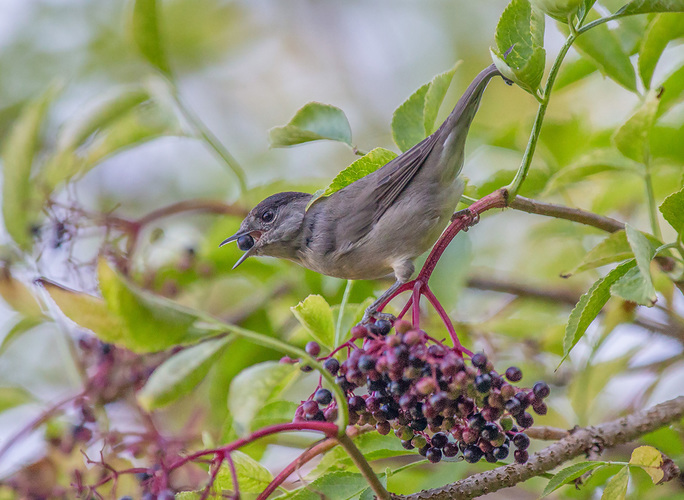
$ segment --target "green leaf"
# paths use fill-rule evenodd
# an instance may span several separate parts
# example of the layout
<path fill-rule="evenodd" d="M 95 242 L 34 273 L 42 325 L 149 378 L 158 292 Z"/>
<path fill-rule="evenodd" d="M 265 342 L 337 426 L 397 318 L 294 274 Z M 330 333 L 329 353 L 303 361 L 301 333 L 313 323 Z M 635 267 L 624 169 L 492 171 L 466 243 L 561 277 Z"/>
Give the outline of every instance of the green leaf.
<path fill-rule="evenodd" d="M 0 273 L 0 295 L 7 305 L 16 311 L 27 317 L 39 317 L 43 316 L 41 305 L 27 286 L 7 273 Z"/>
<path fill-rule="evenodd" d="M 658 111 L 658 115 L 662 115 L 681 100 L 684 96 L 684 64 L 667 76 L 661 85 L 663 91 L 660 99 L 660 103 Z"/>
<path fill-rule="evenodd" d="M 643 37 L 640 46 L 638 64 L 640 76 L 645 87 L 650 89 L 652 76 L 656 66 L 661 56 L 667 45 L 671 40 L 684 36 L 684 15 L 678 14 L 658 14 L 651 20 Z"/>
<path fill-rule="evenodd" d="M 289 422 L 293 420 L 295 412 L 299 405 L 291 401 L 278 400 L 280 401 L 274 401 L 261 408 L 253 420 L 252 429 L 259 429 L 273 425 Z"/>
<path fill-rule="evenodd" d="M 568 23 L 569 16 L 573 16 L 584 3 L 584 0 L 532 0 L 532 3 L 548 15 L 561 22 Z"/>
<path fill-rule="evenodd" d="M 601 500 L 624 500 L 626 495 L 629 479 L 629 467 L 624 465 L 618 472 L 608 483 L 604 489 Z"/>
<path fill-rule="evenodd" d="M 156 368 L 144 386 L 137 394 L 138 403 L 148 412 L 166 405 L 191 392 L 206 376 L 210 369 L 234 337 L 226 335 L 226 337 L 208 340 L 187 348 L 169 358 Z"/>
<path fill-rule="evenodd" d="M 162 46 L 158 15 L 158 8 L 156 0 L 135 0 L 130 25 L 132 37 L 135 44 L 142 55 L 147 61 L 166 75 L 170 75 L 171 71 L 165 52 Z"/>
<path fill-rule="evenodd" d="M 684 189 L 672 194 L 665 199 L 660 206 L 659 209 L 665 219 L 675 230 L 680 235 L 684 234 Z"/>
<path fill-rule="evenodd" d="M 625 228 L 628 241 L 635 256 L 637 267 L 631 270 L 622 277 L 612 286 L 611 291 L 615 294 L 626 300 L 632 301 L 642 305 L 652 306 L 657 299 L 656 293 L 650 273 L 650 263 L 655 255 L 655 248 L 645 235 L 628 224 L 627 223 Z"/>
<path fill-rule="evenodd" d="M 339 500 L 351 500 L 356 498 L 362 494 L 368 487 L 368 483 L 361 474 L 355 473 L 338 471 L 323 475 L 304 487 L 292 491 L 282 496 L 276 497 L 280 500 L 320 500 L 323 498 Z"/>
<path fill-rule="evenodd" d="M 391 124 L 393 139 L 402 152 L 407 150 L 424 139 L 435 131 L 435 123 L 438 112 L 457 68 L 460 64 L 460 60 L 453 68 L 434 77 L 431 82 L 424 84 L 395 110 Z"/>
<path fill-rule="evenodd" d="M 546 54 L 543 47 L 544 37 L 544 14 L 532 6 L 529 0 L 512 0 L 501 15 L 496 30 L 496 48 L 490 49 L 493 61 L 504 76 L 514 81 L 525 90 L 534 94 L 539 87 L 544 71 Z"/>
<path fill-rule="evenodd" d="M 656 12 L 684 12 L 684 0 L 633 0 L 618 10 L 615 14 L 615 16 L 622 16 Z"/>
<path fill-rule="evenodd" d="M 584 55 L 593 61 L 598 67 L 601 72 L 632 92 L 637 92 L 636 75 L 628 54 L 623 49 L 617 37 L 604 23 L 587 31 L 576 39 L 574 46 Z"/>
<path fill-rule="evenodd" d="M 604 149 L 597 149 L 581 157 L 571 164 L 555 173 L 549 180 L 545 188 L 547 194 L 553 193 L 563 187 L 585 180 L 588 177 L 600 173 L 612 171 L 617 172 L 627 172 L 641 175 L 642 169 L 640 164 L 624 156 L 612 148 L 606 148 Z"/>
<path fill-rule="evenodd" d="M 616 132 L 613 137 L 613 142 L 623 155 L 635 161 L 642 163 L 648 163 L 649 159 L 649 136 L 657 115 L 659 103 L 658 93 L 654 91 L 650 91 L 647 95 L 644 102 L 640 107 Z"/>
<path fill-rule="evenodd" d="M 581 58 L 569 61 L 563 64 L 554 83 L 553 88 L 554 91 L 558 91 L 581 80 L 597 71 L 597 67 L 589 58 Z"/>
<path fill-rule="evenodd" d="M 239 489 L 241 493 L 260 493 L 268 486 L 273 479 L 273 477 L 269 470 L 245 453 L 238 451 L 234 451 L 230 453 L 236 472 Z M 225 490 L 235 491 L 233 484 L 232 475 L 228 464 L 224 463 L 219 470 L 215 483 L 215 487 L 218 491 Z"/>
<path fill-rule="evenodd" d="M 641 467 L 644 471 L 648 473 L 655 485 L 661 482 L 664 477 L 664 471 L 662 470 L 663 460 L 662 453 L 655 448 L 650 446 L 640 446 L 633 450 L 628 464 Z"/>
<path fill-rule="evenodd" d="M 42 317 L 23 317 L 16 323 L 12 327 L 2 340 L 0 343 L 0 355 L 2 355 L 13 342 L 25 333 L 37 326 L 44 323 L 46 319 Z"/>
<path fill-rule="evenodd" d="M 270 147 L 285 147 L 320 140 L 332 140 L 342 142 L 351 146 L 352 136 L 351 129 L 347 118 L 342 110 L 334 106 L 316 102 L 309 102 L 297 111 L 294 117 L 285 126 L 272 128 L 269 132 Z"/>
<path fill-rule="evenodd" d="M 64 315 L 82 327 L 92 331 L 102 342 L 125 344 L 127 335 L 123 323 L 120 318 L 109 310 L 102 299 L 89 295 L 71 290 L 44 279 L 37 281 L 41 284 Z"/>
<path fill-rule="evenodd" d="M 310 295 L 296 306 L 290 308 L 297 319 L 318 343 L 330 349 L 333 348 L 334 340 L 334 328 L 332 310 L 324 298 L 319 295 Z"/>
<path fill-rule="evenodd" d="M 615 262 L 620 262 L 633 257 L 633 253 L 628 241 L 625 230 L 621 230 L 613 233 L 599 243 L 585 255 L 580 264 L 570 271 L 561 275 L 566 278 L 574 274 Z"/>
<path fill-rule="evenodd" d="M 307 206 L 307 210 L 320 198 L 327 197 L 359 179 L 373 172 L 388 163 L 393 159 L 397 157 L 397 154 L 384 148 L 375 148 L 365 155 L 355 161 L 339 173 L 324 190 L 317 192 Z"/>
<path fill-rule="evenodd" d="M 40 131 L 50 104 L 58 92 L 57 86 L 52 86 L 40 97 L 24 106 L 19 116 L 12 125 L 3 142 L 2 152 L 3 170 L 2 193 L 2 210 L 6 230 L 14 241 L 24 250 L 30 249 L 32 240 L 32 228 L 38 221 L 40 205 L 33 197 L 32 192 L 31 176 L 34 156 L 40 145 Z"/>
<path fill-rule="evenodd" d="M 228 408 L 234 420 L 234 427 L 239 435 L 247 435 L 253 428 L 255 417 L 265 405 L 276 399 L 299 374 L 298 366 L 291 364 L 284 364 L 274 361 L 270 361 L 254 365 L 240 372 L 231 382 L 228 398 Z"/>
<path fill-rule="evenodd" d="M 542 493 L 542 497 L 546 496 L 555 491 L 562 486 L 571 482 L 588 472 L 592 470 L 603 466 L 606 462 L 584 461 L 569 466 L 556 473 L 548 482 Z"/>
<path fill-rule="evenodd" d="M 373 432 L 360 435 L 354 439 L 354 443 L 368 461 L 407 455 L 413 453 L 403 448 L 400 441 L 392 434 L 385 436 Z M 321 474 L 335 470 L 355 471 L 357 470 L 352 460 L 342 447 L 338 446 L 326 453 L 314 471 L 314 474 Z"/>
<path fill-rule="evenodd" d="M 0 413 L 19 406 L 35 401 L 35 399 L 31 394 L 21 387 L 14 387 L 6 386 L 4 387 L 0 387 Z"/>
<path fill-rule="evenodd" d="M 610 288 L 616 281 L 627 273 L 636 263 L 633 259 L 618 266 L 612 270 L 605 276 L 596 281 L 588 291 L 581 296 L 577 304 L 570 314 L 566 328 L 563 344 L 564 353 L 563 360 L 567 357 L 570 352 L 584 334 L 589 326 L 593 321 L 610 298 Z"/>

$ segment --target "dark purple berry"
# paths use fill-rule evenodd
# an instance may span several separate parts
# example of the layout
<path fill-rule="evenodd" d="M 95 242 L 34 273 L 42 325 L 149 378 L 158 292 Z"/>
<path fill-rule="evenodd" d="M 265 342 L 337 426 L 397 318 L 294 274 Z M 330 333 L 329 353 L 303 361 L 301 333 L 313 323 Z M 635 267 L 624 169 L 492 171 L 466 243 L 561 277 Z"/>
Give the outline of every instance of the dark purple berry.
<path fill-rule="evenodd" d="M 518 449 L 519 450 L 515 450 L 514 454 L 514 458 L 517 463 L 523 464 L 527 462 L 529 458 L 529 455 L 527 451 Z"/>
<path fill-rule="evenodd" d="M 366 402 L 363 397 L 359 396 L 354 396 L 349 399 L 348 404 L 349 410 L 354 411 L 362 411 L 366 409 Z"/>
<path fill-rule="evenodd" d="M 75 441 L 87 442 L 91 439 L 93 435 L 92 431 L 88 428 L 81 425 L 77 425 L 72 428 L 72 435 Z"/>
<path fill-rule="evenodd" d="M 311 366 L 304 364 L 300 366 L 300 370 L 303 372 L 307 373 L 312 371 L 313 369 Z"/>
<path fill-rule="evenodd" d="M 419 454 L 425 457 L 427 455 L 427 451 L 431 449 L 431 445 L 427 444 L 425 445 L 419 449 Z"/>
<path fill-rule="evenodd" d="M 520 427 L 526 428 L 530 427 L 534 424 L 534 420 L 532 416 L 527 412 L 523 412 L 515 417 L 517 422 Z"/>
<path fill-rule="evenodd" d="M 403 448 L 407 450 L 415 449 L 410 439 L 407 440 L 402 440 L 401 443 Z"/>
<path fill-rule="evenodd" d="M 357 325 L 353 327 L 352 326 L 351 333 L 352 338 L 365 338 L 368 334 L 368 330 L 365 326 L 359 325 Z"/>
<path fill-rule="evenodd" d="M 519 433 L 514 436 L 512 440 L 514 445 L 520 450 L 525 450 L 529 447 L 530 443 L 530 439 L 525 433 Z"/>
<path fill-rule="evenodd" d="M 314 399 L 319 405 L 326 406 L 331 403 L 333 398 L 331 392 L 327 389 L 322 388 L 317 390 L 314 394 Z"/>
<path fill-rule="evenodd" d="M 413 420 L 409 423 L 409 427 L 410 427 L 415 431 L 422 431 L 426 429 L 428 424 L 427 419 L 423 418 Z"/>
<path fill-rule="evenodd" d="M 237 240 L 237 244 L 239 249 L 242 251 L 246 251 L 253 247 L 254 245 L 254 240 L 252 236 L 248 234 L 246 235 L 240 236 Z"/>
<path fill-rule="evenodd" d="M 376 322 L 369 325 L 368 328 L 370 332 L 374 334 L 379 336 L 383 336 L 387 335 L 390 331 L 392 326 L 390 322 L 386 320 L 377 320 Z"/>
<path fill-rule="evenodd" d="M 341 389 L 345 391 L 350 391 L 354 389 L 355 385 L 351 383 L 343 376 L 340 376 L 336 377 L 336 382 Z"/>
<path fill-rule="evenodd" d="M 543 399 L 549 396 L 550 392 L 550 389 L 548 385 L 544 382 L 537 382 L 533 387 L 533 391 L 535 395 L 538 399 Z"/>
<path fill-rule="evenodd" d="M 305 350 L 310 356 L 317 357 L 321 350 L 320 346 L 317 342 L 313 341 L 311 341 L 307 343 L 305 347 Z"/>
<path fill-rule="evenodd" d="M 336 375 L 340 367 L 340 364 L 338 360 L 334 358 L 330 358 L 326 360 L 325 360 L 323 364 L 324 368 L 330 373 L 333 375 Z"/>
<path fill-rule="evenodd" d="M 520 414 L 523 410 L 523 406 L 518 399 L 514 397 L 507 401 L 504 406 L 507 411 L 512 415 L 516 415 Z"/>
<path fill-rule="evenodd" d="M 485 369 L 488 360 L 487 359 L 486 355 L 483 353 L 476 353 L 472 356 L 471 360 L 472 364 L 477 368 L 481 369 Z"/>
<path fill-rule="evenodd" d="M 499 429 L 496 424 L 492 423 L 488 423 L 484 425 L 481 431 L 481 435 L 485 440 L 490 441 L 496 440 L 500 435 Z"/>
<path fill-rule="evenodd" d="M 491 388 L 492 384 L 492 380 L 489 374 L 482 374 L 475 377 L 475 386 L 478 392 L 485 394 L 489 392 Z"/>
<path fill-rule="evenodd" d="M 457 443 L 448 443 L 444 446 L 443 451 L 443 453 L 445 457 L 455 457 L 458 453 L 459 449 Z"/>
<path fill-rule="evenodd" d="M 314 413 L 318 411 L 319 407 L 316 401 L 309 400 L 304 402 L 301 406 L 305 414 L 309 414 L 313 415 Z"/>
<path fill-rule="evenodd" d="M 484 454 L 486 461 L 490 463 L 495 463 L 497 462 L 497 458 L 494 455 L 492 451 L 489 451 Z"/>
<path fill-rule="evenodd" d="M 471 446 L 466 447 L 463 453 L 464 460 L 469 463 L 476 463 L 482 458 L 483 454 L 482 450 L 478 447 L 474 445 L 469 445 Z"/>
<path fill-rule="evenodd" d="M 498 460 L 502 460 L 506 459 L 509 453 L 509 449 L 507 446 L 503 445 L 493 449 L 492 453 L 496 458 Z"/>
<path fill-rule="evenodd" d="M 441 432 L 438 432 L 431 437 L 430 441 L 433 447 L 441 449 L 442 448 L 448 443 L 448 439 L 447 435 Z"/>
<path fill-rule="evenodd" d="M 482 416 L 481 414 L 477 413 L 468 419 L 468 427 L 473 430 L 479 431 L 483 429 L 487 422 Z"/>
<path fill-rule="evenodd" d="M 376 364 L 376 359 L 369 355 L 362 355 L 358 361 L 358 368 L 362 373 L 366 373 L 375 368 Z"/>
<path fill-rule="evenodd" d="M 338 415 L 338 411 L 336 407 L 330 407 L 325 410 L 324 413 L 325 420 L 329 422 L 333 422 L 337 419 Z"/>
<path fill-rule="evenodd" d="M 532 407 L 535 412 L 539 415 L 546 415 L 548 410 L 548 409 L 547 405 L 542 401 L 536 400 L 532 403 Z"/>
<path fill-rule="evenodd" d="M 390 433 L 391 427 L 390 423 L 386 421 L 382 422 L 378 422 L 376 425 L 376 429 L 380 435 L 386 435 Z"/>
<path fill-rule="evenodd" d="M 430 447 L 426 452 L 426 458 L 432 463 L 438 463 L 442 458 L 442 451 L 439 449 L 435 447 Z"/>
<path fill-rule="evenodd" d="M 505 373 L 505 377 L 510 381 L 513 382 L 517 382 L 521 380 L 523 375 L 522 371 L 518 367 L 512 366 L 507 369 Z"/>

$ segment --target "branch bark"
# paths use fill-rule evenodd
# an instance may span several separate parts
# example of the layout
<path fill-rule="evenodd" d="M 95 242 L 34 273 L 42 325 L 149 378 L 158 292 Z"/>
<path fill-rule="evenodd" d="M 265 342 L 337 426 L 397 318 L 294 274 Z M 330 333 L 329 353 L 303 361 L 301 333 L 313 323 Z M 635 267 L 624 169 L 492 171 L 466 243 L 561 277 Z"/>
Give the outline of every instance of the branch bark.
<path fill-rule="evenodd" d="M 526 464 L 514 464 L 479 473 L 445 486 L 409 495 L 392 495 L 393 500 L 443 500 L 454 499 L 465 500 L 510 487 L 551 470 L 568 461 L 592 450 L 601 451 L 630 441 L 684 417 L 684 395 L 674 399 L 657 405 L 647 410 L 638 412 L 600 425 L 572 430 L 568 436 L 532 455 Z"/>

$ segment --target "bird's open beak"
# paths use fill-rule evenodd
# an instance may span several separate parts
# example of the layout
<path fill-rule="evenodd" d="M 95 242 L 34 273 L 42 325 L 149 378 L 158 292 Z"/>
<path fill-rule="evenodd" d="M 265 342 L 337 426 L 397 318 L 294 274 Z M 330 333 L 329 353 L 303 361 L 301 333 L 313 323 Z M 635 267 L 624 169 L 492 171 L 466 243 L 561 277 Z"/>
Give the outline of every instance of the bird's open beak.
<path fill-rule="evenodd" d="M 239 238 L 246 235 L 250 234 L 250 231 L 246 230 L 244 231 L 239 231 L 222 242 L 220 243 L 219 248 L 227 244 L 237 240 Z"/>
<path fill-rule="evenodd" d="M 242 255 L 232 268 L 232 270 L 236 269 L 236 268 L 255 252 L 256 245 L 254 245 Z"/>
<path fill-rule="evenodd" d="M 237 240 L 242 236 L 251 235 L 256 232 L 248 230 L 239 231 L 233 235 L 221 242 L 219 246 L 220 247 Z M 255 239 L 255 244 L 246 251 L 235 264 L 232 268 L 234 270 L 241 264 L 249 257 L 255 253 L 256 247 L 256 243 L 258 240 L 258 235 Z"/>

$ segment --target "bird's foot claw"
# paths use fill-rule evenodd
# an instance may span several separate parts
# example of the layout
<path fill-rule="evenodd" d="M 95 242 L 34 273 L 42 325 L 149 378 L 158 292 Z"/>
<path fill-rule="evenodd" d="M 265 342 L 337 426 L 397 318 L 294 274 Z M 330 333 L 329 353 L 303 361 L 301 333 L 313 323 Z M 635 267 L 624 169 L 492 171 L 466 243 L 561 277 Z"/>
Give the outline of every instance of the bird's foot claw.
<path fill-rule="evenodd" d="M 385 313 L 371 310 L 366 310 L 362 319 L 359 324 L 363 326 L 368 325 L 371 321 L 371 319 L 378 320 L 384 320 L 388 321 L 393 324 L 396 320 L 395 316 L 389 313 Z"/>
<path fill-rule="evenodd" d="M 454 213 L 451 218 L 452 223 L 457 219 L 462 218 L 466 219 L 466 227 L 462 230 L 467 231 L 471 227 L 478 223 L 480 219 L 479 213 L 475 212 L 469 208 L 467 208 Z"/>

